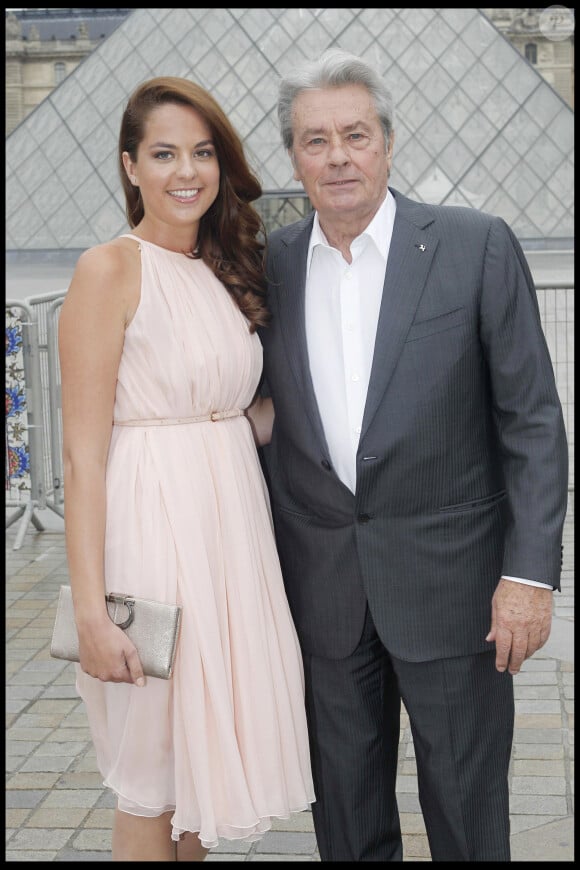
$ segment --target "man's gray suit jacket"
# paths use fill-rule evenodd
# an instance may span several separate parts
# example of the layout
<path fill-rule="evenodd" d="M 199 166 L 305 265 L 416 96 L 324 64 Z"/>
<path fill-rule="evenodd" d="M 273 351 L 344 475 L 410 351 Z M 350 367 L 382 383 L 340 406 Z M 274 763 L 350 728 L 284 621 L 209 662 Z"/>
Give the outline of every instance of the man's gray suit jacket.
<path fill-rule="evenodd" d="M 567 500 L 568 463 L 564 423 L 531 275 L 517 239 L 503 220 L 468 208 L 422 205 L 392 190 L 397 206 L 379 316 L 371 375 L 356 461 L 357 479 L 355 495 L 341 482 L 333 470 L 309 371 L 304 318 L 306 261 L 313 216 L 273 232 L 268 241 L 267 272 L 272 323 L 260 331 L 264 349 L 264 382 L 275 403 L 273 440 L 264 453 L 285 586 L 303 651 L 336 659 L 348 655 L 359 642 L 367 602 L 382 642 L 394 656 L 413 662 L 474 653 L 493 648 L 485 639 L 491 624 L 491 598 L 502 574 L 560 585 L 561 539 Z"/>

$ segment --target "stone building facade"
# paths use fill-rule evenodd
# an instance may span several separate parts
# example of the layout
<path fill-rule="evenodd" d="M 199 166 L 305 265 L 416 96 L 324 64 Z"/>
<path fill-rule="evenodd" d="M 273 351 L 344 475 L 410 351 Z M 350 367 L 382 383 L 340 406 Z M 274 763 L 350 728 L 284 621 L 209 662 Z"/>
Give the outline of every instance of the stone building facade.
<path fill-rule="evenodd" d="M 6 12 L 5 27 L 5 131 L 7 135 L 118 26 L 132 9 L 73 9 L 25 9 Z"/>
<path fill-rule="evenodd" d="M 499 30 L 572 108 L 574 108 L 574 77 L 575 73 L 574 56 L 573 10 L 566 7 L 556 5 L 544 8 L 483 8 L 482 10 Z"/>

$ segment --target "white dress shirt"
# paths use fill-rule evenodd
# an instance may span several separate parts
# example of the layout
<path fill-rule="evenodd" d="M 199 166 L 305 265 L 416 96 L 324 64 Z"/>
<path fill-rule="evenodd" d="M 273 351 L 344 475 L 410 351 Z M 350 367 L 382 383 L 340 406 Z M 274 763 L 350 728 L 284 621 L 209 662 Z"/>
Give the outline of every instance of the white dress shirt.
<path fill-rule="evenodd" d="M 396 204 L 392 193 L 388 190 L 385 199 L 366 229 L 351 242 L 352 264 L 346 261 L 339 250 L 331 246 L 326 238 L 315 213 L 308 250 L 305 295 L 306 338 L 311 376 L 333 468 L 342 482 L 354 493 L 356 488 L 356 458 L 371 370 L 377 326 L 387 263 L 395 218 Z M 548 584 L 511 577 L 507 579 L 552 589 Z"/>
<path fill-rule="evenodd" d="M 328 243 L 315 213 L 308 254 L 305 303 L 307 348 L 313 384 L 333 467 L 341 480 L 354 493 L 356 485 L 356 456 L 369 381 L 387 260 L 395 214 L 395 199 L 389 191 L 386 198 L 367 228 L 351 244 L 352 264 L 347 263 L 340 252 Z"/>

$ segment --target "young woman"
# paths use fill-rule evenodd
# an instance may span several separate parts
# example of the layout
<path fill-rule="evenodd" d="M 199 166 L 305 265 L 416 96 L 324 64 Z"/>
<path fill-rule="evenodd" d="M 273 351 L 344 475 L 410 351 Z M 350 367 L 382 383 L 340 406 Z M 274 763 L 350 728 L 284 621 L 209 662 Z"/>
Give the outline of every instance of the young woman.
<path fill-rule="evenodd" d="M 69 569 L 80 648 L 76 685 L 86 707 L 100 772 L 118 799 L 113 832 L 113 860 L 201 860 L 219 838 L 256 839 L 271 827 L 271 819 L 307 808 L 314 799 L 305 716 L 302 659 L 286 599 L 275 545 L 269 503 L 255 444 L 269 441 L 273 415 L 271 404 L 254 399 L 262 371 L 262 348 L 255 328 L 267 322 L 262 263 L 261 220 L 251 204 L 262 192 L 247 164 L 241 142 L 219 105 L 204 89 L 185 79 L 166 77 L 145 82 L 131 95 L 120 125 L 119 160 L 131 232 L 81 254 L 62 309 L 59 330 L 65 462 L 65 523 Z M 136 648 L 106 614 L 105 592 L 121 592 L 182 605 L 182 623 L 173 676 L 168 680 L 144 677 Z"/>

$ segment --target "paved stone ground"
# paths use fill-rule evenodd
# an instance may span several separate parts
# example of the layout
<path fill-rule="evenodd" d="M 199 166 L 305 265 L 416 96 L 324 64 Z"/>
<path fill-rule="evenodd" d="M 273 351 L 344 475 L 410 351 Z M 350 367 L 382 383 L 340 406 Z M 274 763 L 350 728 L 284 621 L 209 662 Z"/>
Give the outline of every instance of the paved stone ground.
<path fill-rule="evenodd" d="M 49 648 L 59 585 L 68 582 L 62 527 L 58 518 L 39 533 L 31 524 L 18 551 L 13 549 L 19 522 L 6 531 L 7 578 L 6 695 L 7 731 L 6 754 L 6 861 L 111 861 L 112 798 L 102 786 L 96 766 L 84 709 L 75 691 L 73 665 L 50 658 Z M 516 725 L 509 780 L 513 861 L 574 861 L 573 789 L 574 685 L 573 623 L 574 507 L 571 499 L 566 523 L 562 593 L 554 595 L 554 623 L 549 643 L 530 660 L 515 679 Z M 209 854 L 207 861 L 319 861 L 310 811 L 277 822 L 261 841 L 250 845 L 222 843 Z M 405 861 L 431 861 L 419 803 L 413 745 L 406 712 L 402 716 L 397 792 L 403 828 Z M 37 514 L 43 524 L 49 510 Z"/>

